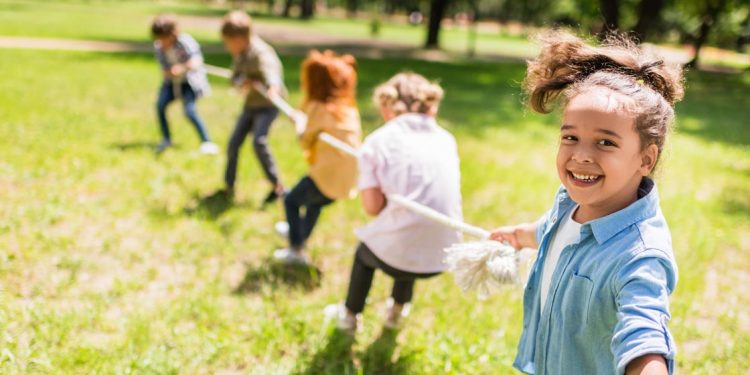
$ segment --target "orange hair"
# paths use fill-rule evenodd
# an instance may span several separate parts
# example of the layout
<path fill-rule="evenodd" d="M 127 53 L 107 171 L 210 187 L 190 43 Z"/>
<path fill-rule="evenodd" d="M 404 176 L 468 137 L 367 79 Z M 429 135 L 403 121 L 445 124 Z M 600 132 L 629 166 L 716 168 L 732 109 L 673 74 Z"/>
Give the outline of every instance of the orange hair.
<path fill-rule="evenodd" d="M 338 115 L 341 108 L 337 111 L 336 106 L 356 106 L 356 86 L 357 78 L 355 58 L 351 55 L 337 55 L 328 49 L 322 53 L 313 49 L 302 63 L 301 76 L 301 83 L 304 95 L 303 106 L 313 101 L 324 103 Z"/>

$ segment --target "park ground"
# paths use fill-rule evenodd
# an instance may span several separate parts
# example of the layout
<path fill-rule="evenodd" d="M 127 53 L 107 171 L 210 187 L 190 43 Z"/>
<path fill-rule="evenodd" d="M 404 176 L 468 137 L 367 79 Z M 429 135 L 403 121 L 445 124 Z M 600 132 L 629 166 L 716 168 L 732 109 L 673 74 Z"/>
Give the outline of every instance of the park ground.
<path fill-rule="evenodd" d="M 152 53 L 43 50 L 5 47 L 0 55 L 0 273 L 0 373 L 296 373 L 300 374 L 509 373 L 521 327 L 521 288 L 510 287 L 484 301 L 458 290 L 449 274 L 418 283 L 413 312 L 400 333 L 384 331 L 380 323 L 390 281 L 378 274 L 364 318 L 364 326 L 353 346 L 325 321 L 322 308 L 343 298 L 356 239 L 351 230 L 367 221 L 356 200 L 339 202 L 325 210 L 309 248 L 316 268 L 300 273 L 272 264 L 270 253 L 285 244 L 273 231 L 273 223 L 283 218 L 280 206 L 258 207 L 268 189 L 248 144 L 243 151 L 235 203 L 214 194 L 220 189 L 224 158 L 198 155 L 198 139 L 175 105 L 170 112 L 177 147 L 157 158 L 151 148 L 158 140 L 153 104 L 160 78 Z M 743 374 L 750 366 L 750 296 L 745 288 L 750 282 L 750 130 L 746 122 L 750 99 L 750 74 L 687 73 L 687 98 L 677 106 L 678 123 L 657 179 L 680 270 L 678 287 L 672 298 L 670 326 L 678 347 L 678 372 L 686 374 Z M 464 211 L 467 221 L 486 228 L 535 219 L 550 205 L 558 183 L 554 169 L 557 115 L 539 116 L 524 108 L 519 86 L 525 68 L 515 55 L 471 61 L 450 55 L 460 50 L 461 34 L 446 34 L 447 53 L 434 56 L 416 55 L 395 42 L 419 40 L 419 31 L 403 26 L 385 26 L 378 43 L 361 45 L 355 38 L 366 38 L 367 23 L 324 19 L 309 23 L 257 17 L 258 26 L 289 39 L 278 41 L 293 104 L 300 101 L 298 68 L 305 48 L 327 45 L 359 52 L 359 101 L 366 133 L 381 124 L 369 98 L 374 86 L 401 70 L 413 70 L 440 81 L 447 92 L 439 122 L 456 135 L 462 160 Z M 230 59 L 220 51 L 213 23 L 225 10 L 177 4 L 90 2 L 53 3 L 0 1 L 0 36 L 88 40 L 148 46 L 147 26 L 154 14 L 168 9 L 195 21 L 188 29 L 208 47 L 207 62 L 227 67 Z M 225 145 L 242 100 L 221 79 L 212 79 L 214 93 L 200 102 L 199 109 L 217 143 Z M 294 184 L 306 170 L 289 121 L 279 118 L 270 138 L 286 183 Z M 520 38 L 487 36 L 487 53 L 497 44 L 522 56 L 532 47 Z"/>

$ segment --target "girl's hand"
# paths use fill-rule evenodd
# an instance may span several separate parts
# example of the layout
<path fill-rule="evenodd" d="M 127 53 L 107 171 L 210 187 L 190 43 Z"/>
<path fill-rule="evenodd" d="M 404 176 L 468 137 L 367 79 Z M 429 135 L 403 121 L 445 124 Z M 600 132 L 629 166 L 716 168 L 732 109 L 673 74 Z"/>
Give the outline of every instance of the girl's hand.
<path fill-rule="evenodd" d="M 536 248 L 538 245 L 535 237 L 536 227 L 536 223 L 526 223 L 513 226 L 505 226 L 497 228 L 491 232 L 490 239 L 501 242 L 507 242 L 516 249 L 527 248 Z"/>
<path fill-rule="evenodd" d="M 308 117 L 304 112 L 300 111 L 294 111 L 290 116 L 295 126 L 296 133 L 299 137 L 304 133 L 307 125 Z"/>

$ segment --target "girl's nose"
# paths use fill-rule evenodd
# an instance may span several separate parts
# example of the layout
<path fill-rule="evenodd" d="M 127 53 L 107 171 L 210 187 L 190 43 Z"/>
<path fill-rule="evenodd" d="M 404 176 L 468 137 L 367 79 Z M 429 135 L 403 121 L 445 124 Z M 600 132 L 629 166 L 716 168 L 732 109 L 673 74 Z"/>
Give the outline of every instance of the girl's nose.
<path fill-rule="evenodd" d="M 580 163 L 591 163 L 593 162 L 593 158 L 591 154 L 587 149 L 583 148 L 579 148 L 574 151 L 572 158 L 575 162 Z"/>

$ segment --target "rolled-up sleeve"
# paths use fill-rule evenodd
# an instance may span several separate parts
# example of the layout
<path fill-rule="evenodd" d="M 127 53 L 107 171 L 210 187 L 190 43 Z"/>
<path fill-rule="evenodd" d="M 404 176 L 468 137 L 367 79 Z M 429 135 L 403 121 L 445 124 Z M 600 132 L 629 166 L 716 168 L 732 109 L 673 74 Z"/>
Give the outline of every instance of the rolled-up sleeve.
<path fill-rule="evenodd" d="M 622 266 L 613 280 L 617 306 L 617 322 L 613 334 L 611 348 L 618 374 L 624 374 L 627 365 L 635 359 L 648 354 L 661 354 L 666 359 L 670 374 L 674 371 L 675 346 L 667 325 L 670 316 L 668 297 L 675 288 L 677 275 L 674 263 L 665 253 L 647 250 Z"/>
<path fill-rule="evenodd" d="M 377 170 L 379 163 L 377 151 L 370 142 L 365 142 L 360 149 L 360 154 L 358 160 L 359 173 L 358 180 L 358 186 L 359 190 L 364 190 L 369 188 L 380 187 L 380 184 L 377 175 Z"/>

